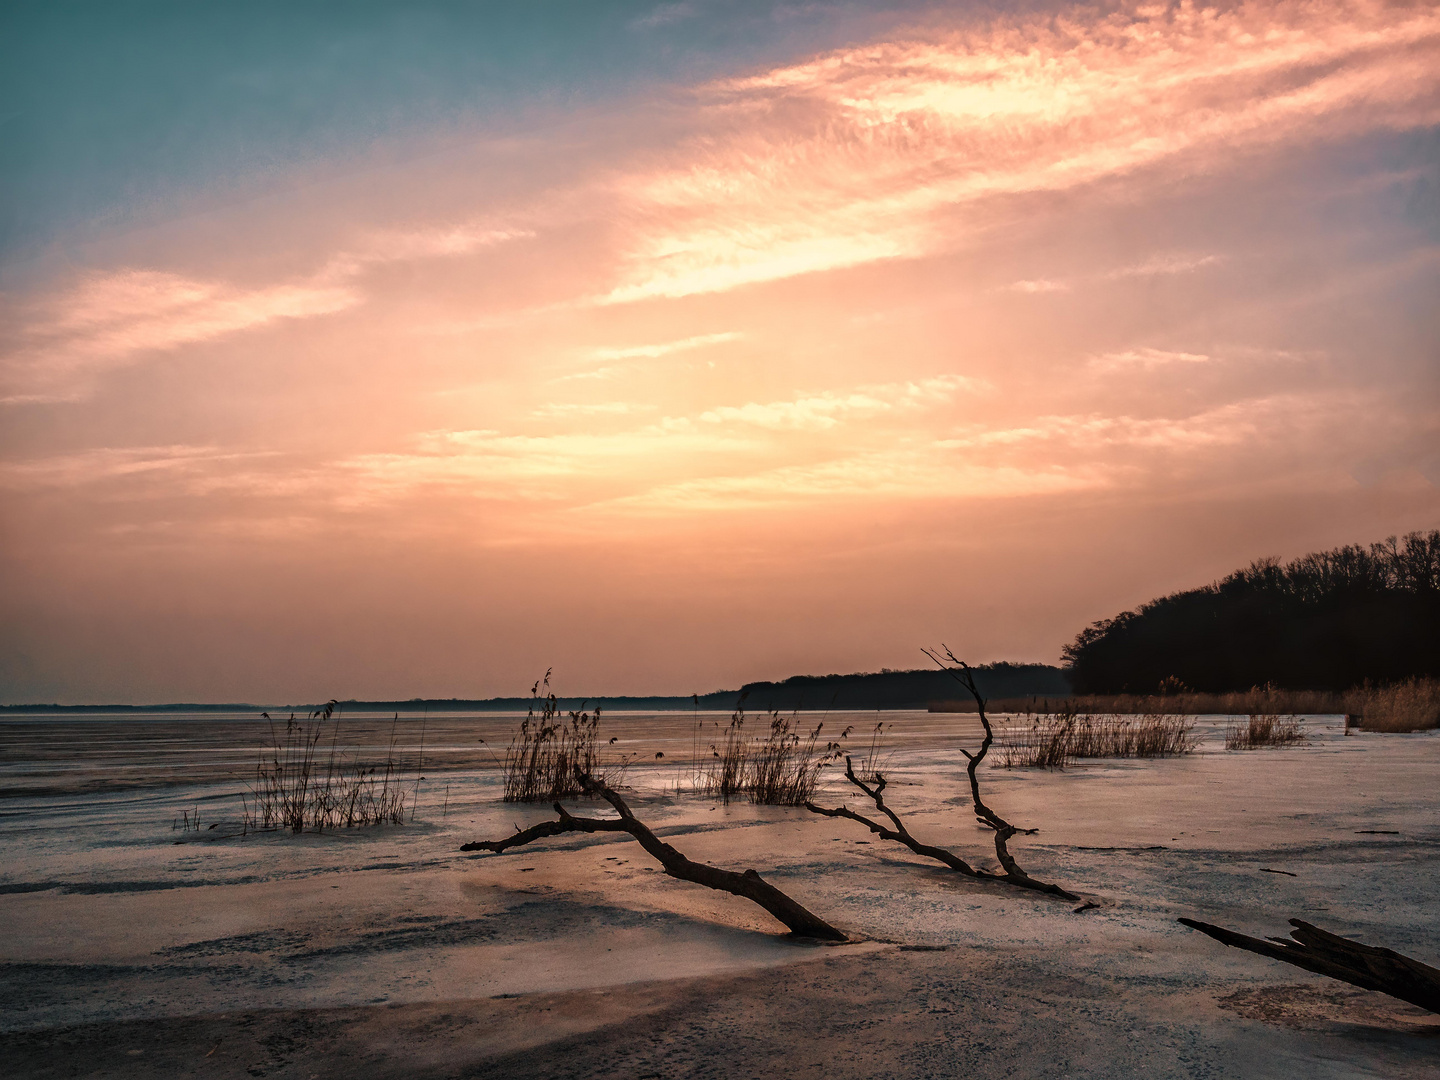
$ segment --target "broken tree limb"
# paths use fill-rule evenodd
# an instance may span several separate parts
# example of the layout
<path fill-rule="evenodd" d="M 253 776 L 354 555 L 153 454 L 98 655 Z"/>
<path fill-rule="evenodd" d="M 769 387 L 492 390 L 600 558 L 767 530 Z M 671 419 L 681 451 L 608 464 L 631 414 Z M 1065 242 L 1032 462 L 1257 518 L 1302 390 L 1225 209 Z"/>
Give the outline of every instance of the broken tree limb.
<path fill-rule="evenodd" d="M 611 804 L 619 815 L 618 819 L 601 819 L 572 816 L 559 802 L 553 804 L 559 820 L 543 822 L 501 840 L 473 842 L 462 846 L 461 851 L 488 851 L 497 853 L 541 839 L 570 832 L 624 832 L 630 835 L 673 877 L 743 897 L 762 907 L 797 935 L 832 941 L 847 941 L 846 935 L 812 913 L 750 869 L 740 873 L 721 869 L 691 860 L 660 839 L 636 817 L 620 796 L 606 785 L 588 776 L 579 775 L 580 783 L 587 794 L 598 795 Z"/>
<path fill-rule="evenodd" d="M 1053 895 L 1072 901 L 1079 901 L 1079 897 L 1055 885 L 1037 881 L 1020 871 L 1015 873 L 1003 864 L 1005 872 L 996 873 L 974 867 L 949 850 L 920 842 L 910 834 L 900 817 L 884 803 L 883 794 L 887 782 L 883 775 L 875 773 L 873 786 L 867 784 L 854 774 L 852 759 L 847 755 L 845 776 L 850 782 L 871 798 L 877 809 L 889 819 L 894 827 L 890 828 L 845 807 L 830 809 L 808 802 L 804 805 L 808 811 L 828 817 L 849 819 L 864 825 L 880 837 L 903 844 L 917 854 L 940 862 L 959 873 L 977 879 L 1004 883 Z"/>
<path fill-rule="evenodd" d="M 1029 876 L 1017 863 L 1008 848 L 1008 840 L 1018 833 L 1032 833 L 1036 830 L 1025 830 L 1011 824 L 996 813 L 982 799 L 978 777 L 978 769 L 994 742 L 993 729 L 986 712 L 986 701 L 979 691 L 968 664 L 956 657 L 947 646 L 943 646 L 943 658 L 927 649 L 921 651 L 964 687 L 975 700 L 984 735 L 979 750 L 973 753 L 961 747 L 960 752 L 967 758 L 967 775 L 975 817 L 981 825 L 993 830 L 995 851 L 1003 873 L 987 875 L 1016 886 L 1054 895 L 1070 900 L 1081 899 L 1056 885 L 1041 882 Z"/>
<path fill-rule="evenodd" d="M 1179 922 L 1227 945 L 1259 954 L 1366 989 L 1380 992 L 1415 1005 L 1434 1013 L 1440 1013 L 1440 970 L 1388 949 L 1367 945 L 1329 933 L 1298 919 L 1290 919 L 1292 941 L 1277 938 L 1258 939 L 1211 924 L 1181 917 Z"/>

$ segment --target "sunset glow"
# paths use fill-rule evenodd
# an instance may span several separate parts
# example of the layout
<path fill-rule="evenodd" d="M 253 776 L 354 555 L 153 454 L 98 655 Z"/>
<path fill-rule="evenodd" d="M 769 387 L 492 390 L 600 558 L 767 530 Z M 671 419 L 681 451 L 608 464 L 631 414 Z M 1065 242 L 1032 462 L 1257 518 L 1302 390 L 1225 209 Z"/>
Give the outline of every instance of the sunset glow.
<path fill-rule="evenodd" d="M 824 49 L 787 44 L 781 10 L 744 8 L 766 45 L 699 46 L 742 16 L 707 4 L 654 20 L 643 5 L 614 5 L 613 24 L 640 49 L 705 51 L 707 63 L 537 101 L 437 102 L 429 125 L 377 119 L 340 148 L 287 152 L 264 170 L 225 160 L 51 216 L 7 241 L 3 268 L 3 692 L 7 701 L 297 700 L 521 693 L 551 665 L 568 693 L 688 693 L 788 674 L 920 666 L 919 647 L 943 641 L 970 658 L 1050 661 L 1086 622 L 1250 561 L 1440 525 L 1440 9 L 1433 4 L 1273 3 L 1037 7 L 995 16 L 959 6 L 861 16 L 842 6 L 810 13 Z"/>

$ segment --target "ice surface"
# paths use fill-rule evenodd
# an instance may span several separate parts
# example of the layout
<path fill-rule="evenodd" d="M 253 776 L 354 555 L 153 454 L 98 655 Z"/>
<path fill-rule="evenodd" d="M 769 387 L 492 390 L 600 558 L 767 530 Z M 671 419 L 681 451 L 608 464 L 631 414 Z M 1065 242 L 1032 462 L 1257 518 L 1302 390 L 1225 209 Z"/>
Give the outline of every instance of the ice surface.
<path fill-rule="evenodd" d="M 692 859 L 760 873 L 858 940 L 830 949 L 790 942 L 766 913 L 748 902 L 665 877 L 628 837 L 566 836 L 499 856 L 460 854 L 459 847 L 554 815 L 547 807 L 502 804 L 496 763 L 517 716 L 426 716 L 423 770 L 418 771 L 421 718 L 344 717 L 339 746 L 371 757 L 388 753 L 392 730 L 417 802 L 413 823 L 317 834 L 239 834 L 241 797 L 269 727 L 247 716 L 10 717 L 0 723 L 0 959 L 0 1026 L 32 1047 L 49 1032 L 268 1010 L 358 1009 L 389 1008 L 396 1017 L 454 1002 L 483 1003 L 487 1040 L 468 1040 L 465 1059 L 543 1046 L 693 997 L 712 1013 L 751 1000 L 756 1038 L 775 1029 L 779 997 L 818 1011 L 811 1032 L 878 993 L 898 1026 L 922 1041 L 949 1023 L 1019 1044 L 1021 1027 L 1058 1043 L 1031 1060 L 1073 1075 L 1292 1075 L 1299 1062 L 1312 1076 L 1433 1075 L 1435 1023 L 1412 1008 L 1225 947 L 1174 923 L 1186 914 L 1259 935 L 1282 933 L 1290 916 L 1437 963 L 1440 734 L 1345 736 L 1338 717 L 1305 718 L 1306 743 L 1296 748 L 1225 752 L 1222 717 L 1199 720 L 1199 752 L 1173 760 L 1085 762 L 1063 772 L 985 769 L 989 803 L 1036 834 L 1011 843 L 1027 870 L 1092 898 L 1101 906 L 1076 915 L 1071 904 L 960 878 L 851 823 L 686 794 L 697 719 L 707 736 L 728 718 L 671 714 L 606 717 L 611 752 L 637 755 L 624 780 L 635 812 Z M 888 713 L 890 800 L 918 836 L 990 865 L 989 840 L 968 812 L 959 747 L 978 741 L 976 718 L 957 714 Z M 863 1062 L 881 1037 L 864 1024 L 825 1036 Z M 970 1059 L 956 1047 L 950 1059 L 926 1053 L 893 1075 L 940 1075 Z M 876 714 L 829 715 L 825 735 L 851 724 L 861 745 Z M 818 802 L 863 808 L 833 771 Z M 605 1009 L 578 1008 L 573 994 L 608 992 Z M 983 1054 L 965 1066 L 977 1075 L 1006 1075 Z M 173 829 L 182 812 L 199 810 L 200 832 Z M 502 1003 L 550 1001 L 544 1017 Z M 661 1023 L 652 1039 L 679 1037 Z"/>

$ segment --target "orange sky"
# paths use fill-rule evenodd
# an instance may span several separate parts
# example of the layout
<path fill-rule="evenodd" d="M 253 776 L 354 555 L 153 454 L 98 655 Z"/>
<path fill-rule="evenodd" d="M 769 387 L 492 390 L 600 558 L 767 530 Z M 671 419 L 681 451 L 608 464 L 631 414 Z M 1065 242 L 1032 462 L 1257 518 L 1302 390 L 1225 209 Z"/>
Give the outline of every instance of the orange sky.
<path fill-rule="evenodd" d="M 1051 660 L 1085 623 L 1248 562 L 1439 525 L 1440 9 L 1430 4 L 1259 3 L 1062 8 L 983 19 L 946 8 L 850 31 L 863 39 L 711 75 L 527 106 L 522 124 L 462 115 L 290 160 L 209 200 L 204 176 L 170 207 L 60 227 L 5 258 L 0 487 L 4 499 L 0 687 L 5 701 L 297 700 L 521 693 L 548 666 L 561 693 L 687 693 L 789 674 L 920 666 L 919 647 L 943 641 L 970 660 Z M 660 32 L 686 12 L 625 31 Z"/>

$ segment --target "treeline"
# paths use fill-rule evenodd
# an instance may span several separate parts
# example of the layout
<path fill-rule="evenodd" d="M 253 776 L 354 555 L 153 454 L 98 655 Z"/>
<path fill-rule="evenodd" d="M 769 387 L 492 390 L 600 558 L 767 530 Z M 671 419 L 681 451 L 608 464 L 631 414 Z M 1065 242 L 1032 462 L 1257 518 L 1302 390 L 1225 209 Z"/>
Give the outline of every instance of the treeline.
<path fill-rule="evenodd" d="M 921 709 L 956 698 L 962 692 L 950 676 L 938 668 L 858 674 L 798 675 L 779 682 L 765 681 L 747 683 L 738 690 L 722 690 L 696 695 L 557 697 L 556 705 L 561 711 L 601 708 L 611 712 L 688 711 L 692 709 L 730 711 L 740 706 L 749 712 L 843 709 Z M 997 663 L 972 668 L 981 691 L 989 698 L 1063 697 L 1071 691 L 1063 671 L 1054 665 Z M 525 711 L 536 703 L 530 696 L 480 699 L 416 698 L 401 700 L 343 700 L 336 702 L 336 714 L 370 712 L 415 714 L 474 711 Z M 257 714 L 262 705 L 169 704 L 144 706 L 0 705 L 0 712 L 231 712 Z M 278 715 L 287 711 L 308 712 L 322 705 L 263 706 Z"/>
<path fill-rule="evenodd" d="M 1286 689 L 1341 690 L 1366 683 L 1388 683 L 1415 676 L 1440 676 L 1440 529 L 1367 546 L 1348 546 L 1304 556 L 1283 564 L 1274 558 L 1258 561 L 1208 586 L 1163 597 L 1085 628 L 1063 652 L 1075 692 L 1084 694 L 1177 692 L 1187 690 L 1221 694 L 1269 684 Z"/>
<path fill-rule="evenodd" d="M 937 669 L 886 670 L 876 673 L 793 676 L 781 682 L 752 682 L 741 688 L 745 708 L 750 711 L 852 709 L 923 709 L 963 697 L 966 693 L 947 672 Z M 999 662 L 972 668 L 979 689 L 988 699 L 1063 697 L 1071 692 L 1064 671 L 1051 665 Z"/>

